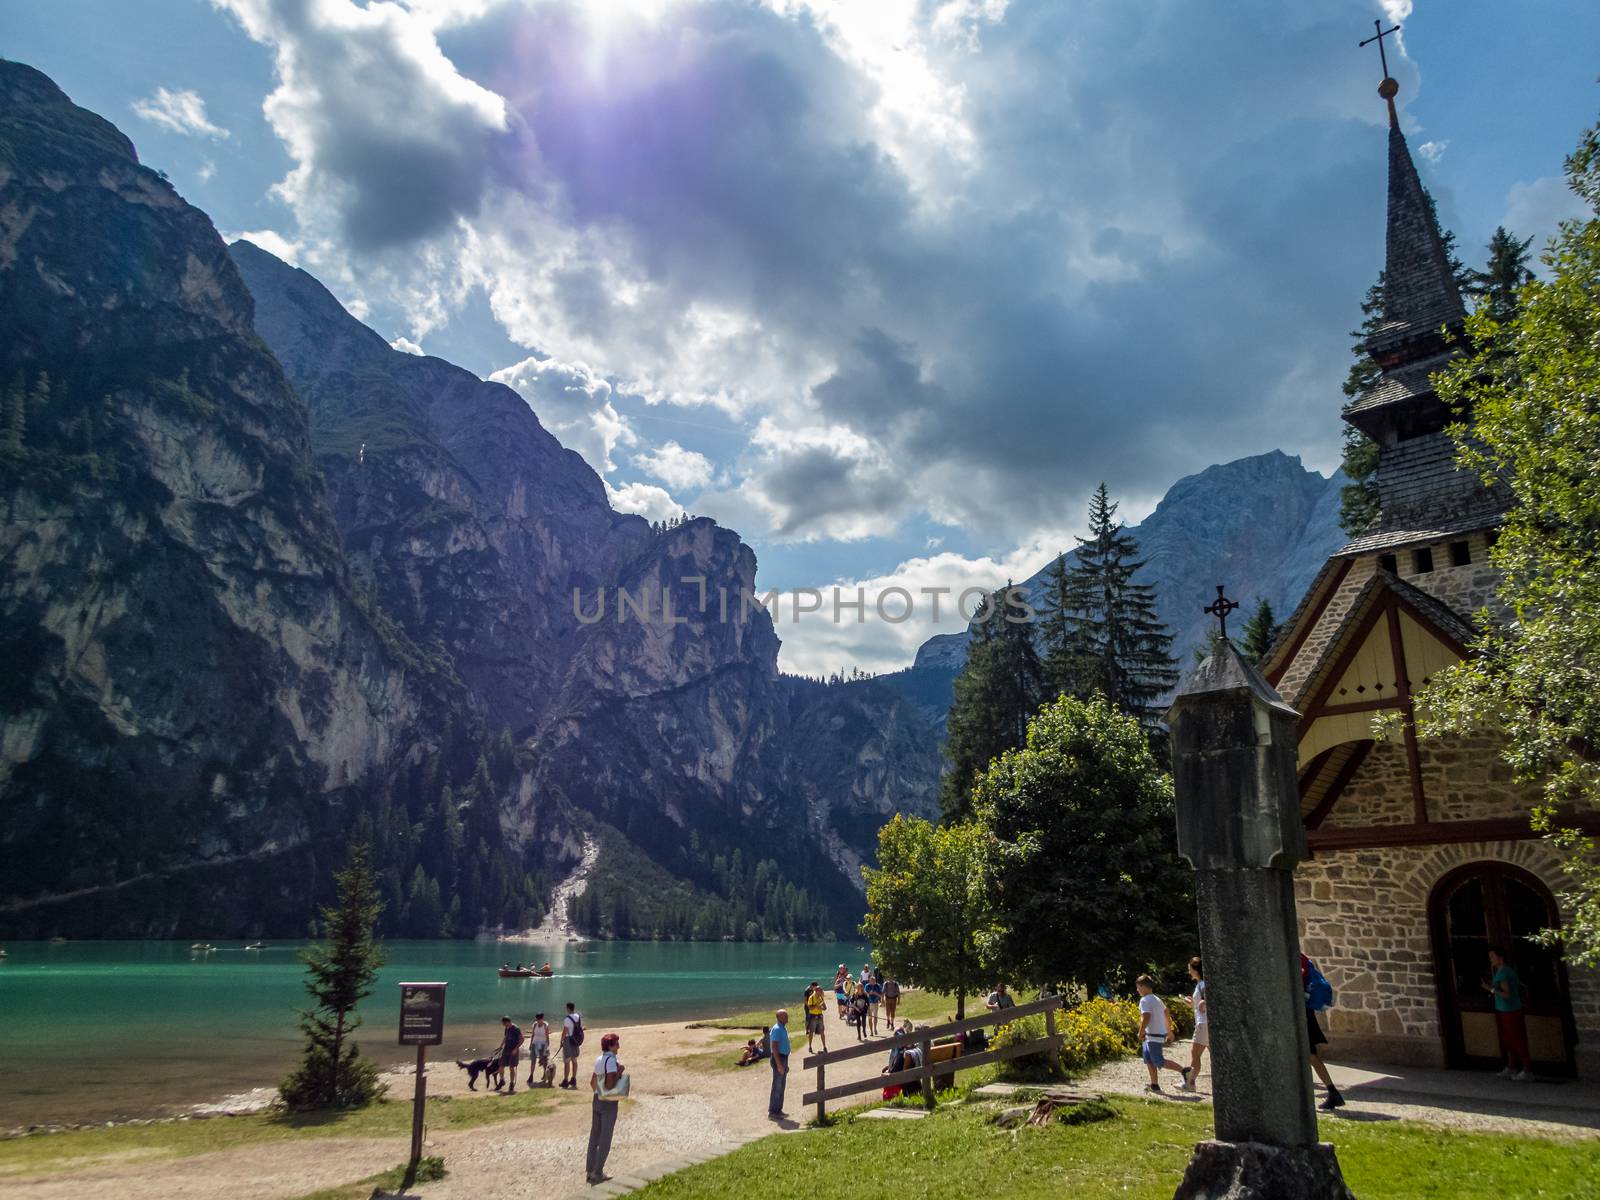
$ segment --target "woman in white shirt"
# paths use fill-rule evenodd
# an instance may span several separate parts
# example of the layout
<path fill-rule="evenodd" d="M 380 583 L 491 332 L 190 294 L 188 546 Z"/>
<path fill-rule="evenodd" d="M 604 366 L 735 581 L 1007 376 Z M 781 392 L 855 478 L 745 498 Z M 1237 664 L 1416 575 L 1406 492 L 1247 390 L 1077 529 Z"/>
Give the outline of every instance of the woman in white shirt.
<path fill-rule="evenodd" d="M 590 1185 L 605 1181 L 604 1166 L 610 1150 L 618 1113 L 619 1101 L 606 1095 L 616 1089 L 625 1071 L 617 1056 L 621 1041 L 617 1033 L 606 1033 L 601 1040 L 601 1054 L 597 1057 L 591 1078 L 592 1102 L 591 1128 L 587 1147 L 586 1178 Z"/>
<path fill-rule="evenodd" d="M 1195 955 L 1188 964 L 1189 973 L 1194 983 L 1191 1004 L 1194 1012 L 1195 1026 L 1191 1044 L 1191 1068 L 1183 1085 L 1183 1090 L 1193 1092 L 1200 1071 L 1202 1059 L 1209 1044 L 1209 1025 L 1207 1013 L 1206 986 L 1203 976 L 1201 958 Z"/>

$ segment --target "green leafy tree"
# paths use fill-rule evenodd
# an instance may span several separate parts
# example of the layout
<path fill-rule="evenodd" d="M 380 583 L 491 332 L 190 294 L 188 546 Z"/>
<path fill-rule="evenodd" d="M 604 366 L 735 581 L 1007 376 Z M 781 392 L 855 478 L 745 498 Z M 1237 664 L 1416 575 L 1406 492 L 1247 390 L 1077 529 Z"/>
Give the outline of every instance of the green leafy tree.
<path fill-rule="evenodd" d="M 1280 629 L 1270 603 L 1263 597 L 1252 612 L 1244 627 L 1241 652 L 1252 665 L 1259 667 L 1272 647 Z"/>
<path fill-rule="evenodd" d="M 1029 985 L 1127 983 L 1141 970 L 1178 959 L 1194 941 L 1194 913 L 1190 893 L 1190 873 L 1176 856 L 1172 782 L 1158 767 L 1142 726 L 1101 697 L 1085 700 L 1068 696 L 1046 705 L 1030 725 L 1026 745 L 1003 755 L 978 781 L 973 793 L 977 819 L 988 833 L 985 875 L 993 894 L 996 934 L 993 956 L 999 971 Z"/>
<path fill-rule="evenodd" d="M 302 1012 L 300 1025 L 308 1040 L 301 1064 L 280 1086 L 280 1096 L 291 1110 L 305 1110 L 361 1107 L 383 1094 L 376 1065 L 361 1056 L 351 1036 L 361 1023 L 354 1008 L 367 995 L 386 956 L 374 933 L 382 907 L 366 844 L 353 844 L 346 867 L 336 874 L 337 902 L 322 910 L 326 940 L 301 952 L 307 971 L 306 987 L 315 1007 Z"/>
<path fill-rule="evenodd" d="M 993 910 L 983 876 L 986 836 L 982 829 L 971 823 L 938 825 L 898 814 L 878 832 L 878 867 L 863 867 L 868 911 L 861 928 L 882 968 L 906 983 L 955 996 L 957 1020 L 963 1018 L 965 996 L 990 976 L 984 948 L 995 940 Z"/>
<path fill-rule="evenodd" d="M 1064 640 L 1047 648 L 1048 659 L 1070 663 L 1076 679 L 1076 695 L 1098 693 L 1153 732 L 1161 715 L 1155 702 L 1177 682 L 1176 661 L 1172 653 L 1172 636 L 1156 616 L 1154 587 L 1133 578 L 1144 564 L 1138 557 L 1138 544 L 1115 517 L 1117 508 L 1103 482 L 1090 500 L 1089 537 L 1079 539 L 1076 564 L 1066 572 Z"/>
<path fill-rule="evenodd" d="M 1498 572 L 1498 614 L 1481 613 L 1482 634 L 1466 660 L 1439 675 L 1421 695 L 1421 727 L 1425 735 L 1491 729 L 1505 736 L 1505 758 L 1520 780 L 1543 782 L 1543 799 L 1531 820 L 1562 852 L 1567 876 L 1563 899 L 1570 916 L 1564 935 L 1571 959 L 1589 965 L 1600 964 L 1600 857 L 1594 841 L 1563 822 L 1562 812 L 1600 810 L 1600 692 L 1595 669 L 1600 660 L 1600 472 L 1600 217 L 1565 222 L 1543 255 L 1549 279 L 1528 281 L 1519 292 L 1520 307 L 1502 322 L 1487 303 L 1470 316 L 1467 332 L 1475 352 L 1434 378 L 1437 390 L 1464 418 L 1453 430 L 1463 465 L 1509 487 L 1515 502 L 1489 554 Z M 1600 129 L 1598 125 L 1586 131 L 1566 167 L 1572 189 L 1600 213 Z"/>
<path fill-rule="evenodd" d="M 1011 599 L 1009 586 L 991 594 L 974 618 L 966 663 L 953 684 L 954 697 L 948 716 L 944 753 L 951 765 L 941 784 L 941 806 L 947 820 L 960 821 L 970 813 L 970 790 L 973 780 L 999 754 L 1022 743 L 1030 719 L 1044 695 L 1043 672 L 1027 616 Z"/>
<path fill-rule="evenodd" d="M 1470 292 L 1488 306 L 1490 317 L 1498 323 L 1508 322 L 1516 315 L 1520 290 L 1534 278 L 1528 266 L 1532 238 L 1518 240 L 1501 225 L 1495 231 L 1488 245 L 1488 262 L 1485 270 L 1471 272 Z"/>

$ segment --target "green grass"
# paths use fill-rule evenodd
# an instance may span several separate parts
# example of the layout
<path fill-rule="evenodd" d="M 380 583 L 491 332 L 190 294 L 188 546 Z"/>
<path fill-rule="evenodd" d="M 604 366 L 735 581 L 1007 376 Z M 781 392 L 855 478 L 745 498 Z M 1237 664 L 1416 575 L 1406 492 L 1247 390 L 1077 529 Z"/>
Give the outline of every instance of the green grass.
<path fill-rule="evenodd" d="M 180 1120 L 35 1134 L 0 1141 L 0 1178 L 70 1170 L 122 1156 L 155 1159 L 181 1158 L 255 1144 L 333 1137 L 377 1138 L 409 1136 L 413 1111 L 409 1099 L 391 1098 L 364 1109 L 341 1113 L 293 1114 L 275 1112 L 234 1117 Z M 535 1115 L 554 1102 L 549 1092 L 519 1091 L 516 1095 L 475 1098 L 430 1097 L 425 1118 L 431 1130 L 461 1129 Z"/>
<path fill-rule="evenodd" d="M 896 1021 L 907 1019 L 919 1024 L 935 1024 L 954 1019 L 956 1007 L 953 997 L 925 991 L 910 991 L 902 993 L 896 1014 Z M 703 1026 L 725 1029 L 753 1029 L 759 1031 L 762 1026 L 770 1024 L 779 1003 L 775 1002 L 772 1007 L 747 1011 L 698 1023 Z M 789 1027 L 792 1036 L 804 1037 L 803 1013 L 799 1000 L 786 1001 L 790 1014 Z M 830 1038 L 834 1038 L 835 1029 L 853 1036 L 849 1026 L 838 1019 L 835 1001 L 831 990 L 828 994 L 828 1027 Z M 972 1016 L 983 1012 L 983 996 L 967 998 L 965 1015 Z M 884 1036 L 884 1010 L 880 1008 L 880 1036 Z"/>
<path fill-rule="evenodd" d="M 1009 1200 L 1053 1200 L 1072 1195 L 1170 1200 L 1195 1143 L 1211 1135 L 1211 1110 L 1205 1105 L 1113 1099 L 1114 1119 L 1007 1132 L 987 1123 L 993 1106 L 951 1105 L 918 1122 L 863 1121 L 847 1115 L 831 1126 L 758 1141 L 722 1158 L 666 1176 L 635 1194 L 643 1200 L 700 1200 L 736 1195 L 749 1199 L 852 1194 L 870 1177 L 874 1194 L 925 1197 L 1005 1196 Z M 1323 1122 L 1323 1136 L 1334 1140 L 1346 1180 L 1356 1196 L 1403 1200 L 1589 1200 L 1600 1192 L 1600 1144 L 1481 1134 L 1459 1134 L 1408 1123 L 1335 1120 Z"/>
<path fill-rule="evenodd" d="M 665 1065 L 698 1071 L 737 1070 L 736 1061 L 748 1037 L 744 1031 L 716 1034 L 706 1048 L 663 1059 Z"/>
<path fill-rule="evenodd" d="M 387 1193 L 400 1193 L 407 1166 L 402 1164 L 387 1171 L 374 1174 L 356 1182 L 318 1190 L 297 1200 L 369 1200 L 375 1188 Z M 447 1174 L 442 1157 L 424 1156 L 419 1163 L 416 1183 L 437 1182 Z"/>

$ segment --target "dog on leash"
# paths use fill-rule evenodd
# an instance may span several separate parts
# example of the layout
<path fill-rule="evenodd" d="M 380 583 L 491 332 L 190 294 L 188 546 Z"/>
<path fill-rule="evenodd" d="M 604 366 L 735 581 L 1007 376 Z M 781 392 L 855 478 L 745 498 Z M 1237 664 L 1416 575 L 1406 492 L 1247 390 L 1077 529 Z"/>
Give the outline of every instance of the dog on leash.
<path fill-rule="evenodd" d="M 476 1091 L 475 1083 L 480 1075 L 484 1076 L 487 1084 L 492 1084 L 496 1090 L 504 1086 L 504 1077 L 501 1053 L 498 1049 L 492 1056 L 478 1058 L 468 1061 L 456 1060 L 456 1065 L 468 1073 L 468 1090 Z"/>

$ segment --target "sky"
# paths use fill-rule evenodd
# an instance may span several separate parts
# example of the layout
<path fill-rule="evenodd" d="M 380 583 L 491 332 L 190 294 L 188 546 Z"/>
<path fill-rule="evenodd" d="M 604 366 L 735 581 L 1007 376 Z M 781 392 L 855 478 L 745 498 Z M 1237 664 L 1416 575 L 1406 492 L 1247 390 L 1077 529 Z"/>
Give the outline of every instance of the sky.
<path fill-rule="evenodd" d="M 602 474 L 617 508 L 659 518 L 688 510 L 738 530 L 758 554 L 760 590 L 819 588 L 823 612 L 797 619 L 792 598 L 777 609 L 784 668 L 806 673 L 905 666 L 926 636 L 965 624 L 947 597 L 933 621 L 930 589 L 985 587 L 1030 575 L 1082 530 L 1088 495 L 1103 479 L 1132 524 L 1182 475 L 1276 447 L 1325 474 L 1338 464 L 1342 382 L 1360 298 L 1381 265 L 1386 152 L 1377 52 L 1356 47 L 1378 17 L 1402 23 L 1389 59 L 1413 156 L 1470 264 L 1499 223 L 1539 243 L 1579 207 L 1560 179 L 1562 159 L 1600 108 L 1600 7 L 1591 0 L 1236 0 L 465 0 L 3 0 L 0 55 L 40 67 L 77 102 L 111 119 L 229 239 L 244 236 L 309 270 L 398 349 L 437 355 L 515 388 L 550 429 Z M 873 601 L 896 586 L 913 596 L 911 620 L 880 619 Z M 831 610 L 832 588 L 866 608 Z"/>

